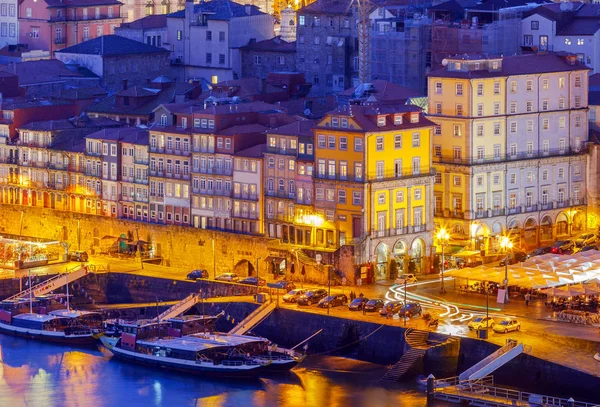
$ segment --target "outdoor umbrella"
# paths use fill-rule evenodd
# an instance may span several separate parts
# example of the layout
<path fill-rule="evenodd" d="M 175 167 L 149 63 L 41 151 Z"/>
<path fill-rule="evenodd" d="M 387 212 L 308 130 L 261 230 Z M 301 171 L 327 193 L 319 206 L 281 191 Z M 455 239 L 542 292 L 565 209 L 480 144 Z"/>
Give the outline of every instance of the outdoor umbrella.
<path fill-rule="evenodd" d="M 600 288 L 594 287 L 589 285 L 577 284 L 578 285 L 574 285 L 570 286 L 570 288 L 581 292 L 586 295 L 594 295 L 600 293 Z"/>
<path fill-rule="evenodd" d="M 564 287 L 553 287 L 546 289 L 542 290 L 542 293 L 546 294 L 549 297 L 567 297 L 570 295 L 565 295 L 566 291 Z"/>

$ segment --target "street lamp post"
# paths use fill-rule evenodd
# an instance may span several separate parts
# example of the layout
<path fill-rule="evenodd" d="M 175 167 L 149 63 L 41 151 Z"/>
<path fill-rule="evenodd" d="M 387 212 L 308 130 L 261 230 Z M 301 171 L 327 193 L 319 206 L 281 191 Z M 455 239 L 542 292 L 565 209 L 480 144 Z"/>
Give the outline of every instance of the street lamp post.
<path fill-rule="evenodd" d="M 505 278 L 503 283 L 505 290 L 505 294 L 504 303 L 509 303 L 508 288 L 508 264 L 509 260 L 508 255 L 508 251 L 513 248 L 513 244 L 507 236 L 502 236 L 501 240 L 500 245 L 504 250 L 505 254 L 505 260 L 504 258 L 505 266 Z"/>
<path fill-rule="evenodd" d="M 215 240 L 214 238 L 215 237 L 211 238 L 212 248 L 213 266 L 213 278 L 216 279 L 216 270 L 215 251 Z"/>
<path fill-rule="evenodd" d="M 407 280 L 405 277 L 404 282 L 404 307 L 403 305 L 404 311 L 404 316 L 403 314 L 404 320 L 404 325 L 406 328 L 406 316 L 408 308 L 407 307 Z"/>
<path fill-rule="evenodd" d="M 258 302 L 259 286 L 259 261 L 261 258 L 262 257 L 257 257 L 256 262 L 256 277 L 257 281 L 256 286 L 256 298 Z"/>
<path fill-rule="evenodd" d="M 328 265 L 324 266 L 327 268 L 328 272 L 328 296 L 331 296 L 331 267 L 333 266 Z M 327 313 L 329 316 L 329 313 L 330 307 L 327 307 Z M 364 307 L 364 304 L 363 305 Z"/>
<path fill-rule="evenodd" d="M 437 236 L 438 241 L 442 247 L 442 261 L 441 270 L 440 293 L 445 293 L 446 291 L 444 282 L 445 260 L 445 247 L 449 239 L 449 235 L 447 231 L 443 228 L 438 231 Z"/>

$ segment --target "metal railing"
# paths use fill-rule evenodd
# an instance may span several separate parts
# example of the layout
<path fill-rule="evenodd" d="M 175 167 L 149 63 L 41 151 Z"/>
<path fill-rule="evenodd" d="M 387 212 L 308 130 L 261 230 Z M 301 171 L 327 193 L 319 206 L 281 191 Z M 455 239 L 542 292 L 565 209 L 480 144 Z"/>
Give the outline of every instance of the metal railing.
<path fill-rule="evenodd" d="M 498 155 L 485 155 L 469 157 L 458 157 L 447 155 L 438 156 L 434 155 L 432 159 L 436 162 L 448 164 L 469 165 L 473 165 L 489 163 L 504 163 L 513 161 L 534 159 L 554 157 L 575 156 L 585 154 L 588 152 L 587 148 L 573 148 L 567 147 L 563 149 L 549 149 L 548 151 L 538 150 L 530 152 L 517 152 L 514 154 L 504 152 Z"/>

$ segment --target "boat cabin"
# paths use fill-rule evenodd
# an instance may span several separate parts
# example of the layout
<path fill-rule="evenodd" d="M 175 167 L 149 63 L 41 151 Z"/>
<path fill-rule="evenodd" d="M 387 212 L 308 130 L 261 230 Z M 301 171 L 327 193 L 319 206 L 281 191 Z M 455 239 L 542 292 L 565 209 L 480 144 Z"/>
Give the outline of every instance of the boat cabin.
<path fill-rule="evenodd" d="M 101 314 L 97 312 L 83 311 L 79 311 L 62 309 L 51 311 L 49 314 L 56 317 L 64 318 L 68 318 L 75 322 L 79 325 L 94 329 L 102 328 L 103 322 L 103 318 Z"/>
<path fill-rule="evenodd" d="M 169 336 L 178 337 L 204 332 L 213 332 L 217 318 L 216 316 L 202 315 L 185 315 L 183 316 L 175 317 L 167 320 L 171 325 L 169 329 Z"/>

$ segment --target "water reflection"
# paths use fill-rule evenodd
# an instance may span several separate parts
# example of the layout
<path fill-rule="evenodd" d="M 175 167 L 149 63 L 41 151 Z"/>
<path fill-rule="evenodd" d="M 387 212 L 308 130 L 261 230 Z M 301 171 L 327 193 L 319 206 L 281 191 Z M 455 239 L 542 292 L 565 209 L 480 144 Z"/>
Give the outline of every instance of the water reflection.
<path fill-rule="evenodd" d="M 373 407 L 397 405 L 406 406 L 426 406 L 424 395 L 408 388 L 392 389 L 382 388 L 378 381 L 383 370 L 361 369 L 364 365 L 356 361 L 356 370 L 345 360 L 344 373 L 336 372 L 336 359 L 307 361 L 302 367 L 291 373 L 271 378 L 252 381 L 216 381 L 160 370 L 156 370 L 111 359 L 111 354 L 104 350 L 74 350 L 69 348 L 0 335 L 0 406 L 60 407 L 117 406 L 135 407 L 176 406 L 220 407 L 241 406 L 268 407 L 272 406 L 303 407 L 311 406 L 342 407 L 368 405 Z M 329 365 L 333 371 L 315 370 Z"/>

